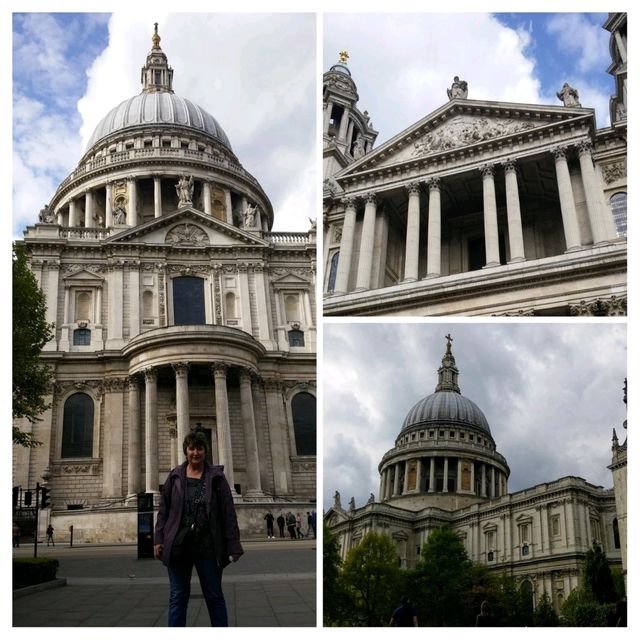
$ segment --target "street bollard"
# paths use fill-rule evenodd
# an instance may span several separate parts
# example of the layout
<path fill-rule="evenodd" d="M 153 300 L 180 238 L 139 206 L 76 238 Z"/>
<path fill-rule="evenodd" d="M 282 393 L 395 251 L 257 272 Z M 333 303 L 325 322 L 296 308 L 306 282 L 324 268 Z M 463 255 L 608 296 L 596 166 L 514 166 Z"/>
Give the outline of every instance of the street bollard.
<path fill-rule="evenodd" d="M 74 546 L 73 545 L 73 525 L 70 525 L 69 529 L 70 533 L 70 547 Z"/>

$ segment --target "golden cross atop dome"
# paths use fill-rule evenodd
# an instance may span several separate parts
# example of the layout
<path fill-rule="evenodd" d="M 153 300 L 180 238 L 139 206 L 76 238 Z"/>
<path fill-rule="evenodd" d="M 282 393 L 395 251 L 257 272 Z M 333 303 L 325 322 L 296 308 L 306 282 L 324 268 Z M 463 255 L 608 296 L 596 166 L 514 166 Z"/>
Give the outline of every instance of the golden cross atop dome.
<path fill-rule="evenodd" d="M 447 339 L 447 348 L 446 346 L 447 351 L 446 351 L 448 354 L 451 353 L 451 343 L 453 339 L 451 335 L 449 334 L 444 337 Z"/>
<path fill-rule="evenodd" d="M 346 50 L 342 50 L 344 51 L 339 52 L 339 59 L 341 64 L 347 64 L 347 63 L 349 56 L 348 52 Z"/>

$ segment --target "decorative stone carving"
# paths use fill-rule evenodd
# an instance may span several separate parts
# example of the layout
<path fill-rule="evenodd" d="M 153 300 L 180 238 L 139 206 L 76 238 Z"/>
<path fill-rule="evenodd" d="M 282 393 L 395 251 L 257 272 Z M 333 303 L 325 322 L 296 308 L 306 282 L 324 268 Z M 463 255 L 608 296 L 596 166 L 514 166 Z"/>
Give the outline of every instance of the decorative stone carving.
<path fill-rule="evenodd" d="M 334 507 L 337 508 L 341 509 L 342 508 L 341 503 L 341 497 L 339 491 L 336 491 L 334 495 Z"/>
<path fill-rule="evenodd" d="M 255 228 L 255 220 L 258 209 L 256 205 L 249 203 L 244 213 L 244 229 L 251 229 Z"/>
<path fill-rule="evenodd" d="M 627 316 L 627 298 L 613 295 L 611 298 L 605 299 L 600 298 L 590 301 L 582 301 L 575 305 L 570 305 L 570 314 L 576 316 L 609 316 Z"/>
<path fill-rule="evenodd" d="M 54 211 L 50 209 L 48 204 L 44 204 L 44 207 L 40 210 L 39 215 L 39 222 L 48 224 L 55 223 L 55 215 Z"/>
<path fill-rule="evenodd" d="M 562 101 L 565 107 L 581 107 L 579 99 L 578 91 L 565 82 L 561 90 L 556 94 L 558 98 Z"/>
<path fill-rule="evenodd" d="M 465 80 L 460 80 L 458 76 L 455 76 L 452 85 L 450 89 L 447 89 L 447 95 L 449 100 L 458 99 L 467 99 L 468 91 L 468 84 Z"/>
<path fill-rule="evenodd" d="M 590 141 L 586 140 L 582 140 L 576 144 L 576 148 L 577 148 L 580 155 L 586 154 L 591 155 L 593 150 L 593 146 Z"/>
<path fill-rule="evenodd" d="M 495 174 L 495 166 L 492 164 L 486 164 L 480 167 L 480 168 L 483 178 L 485 178 L 489 177 L 493 178 Z"/>
<path fill-rule="evenodd" d="M 331 196 L 335 196 L 341 189 L 339 185 L 333 176 L 332 176 L 324 180 L 323 185 L 323 189 L 328 190 Z"/>
<path fill-rule="evenodd" d="M 356 140 L 353 151 L 354 160 L 358 160 L 364 156 L 366 152 L 364 142 L 362 138 L 358 137 Z"/>
<path fill-rule="evenodd" d="M 418 182 L 412 182 L 405 185 L 405 189 L 408 195 L 419 193 L 420 187 L 420 183 Z"/>
<path fill-rule="evenodd" d="M 338 243 L 341 241 L 342 237 L 343 225 L 341 224 L 334 224 L 333 226 L 332 237 L 332 243 Z"/>
<path fill-rule="evenodd" d="M 435 191 L 440 190 L 441 186 L 441 179 L 437 177 L 431 177 L 428 181 L 429 192 L 430 191 Z"/>
<path fill-rule="evenodd" d="M 188 223 L 184 223 L 175 227 L 168 232 L 165 239 L 166 243 L 173 245 L 205 246 L 209 244 L 209 238 L 205 231 L 199 227 Z"/>
<path fill-rule="evenodd" d="M 559 145 L 559 146 L 553 148 L 552 151 L 555 160 L 562 159 L 567 159 L 567 147 L 563 145 Z"/>
<path fill-rule="evenodd" d="M 176 185 L 175 185 L 178 198 L 178 208 L 179 208 L 193 204 L 192 197 L 193 199 L 194 185 L 193 176 L 191 176 L 187 179 L 185 175 L 182 175 Z"/>
<path fill-rule="evenodd" d="M 113 220 L 115 225 L 121 225 L 126 223 L 126 209 L 123 200 L 118 200 L 113 207 Z"/>
<path fill-rule="evenodd" d="M 354 497 L 352 496 L 349 503 L 349 511 L 355 511 L 356 508 L 355 501 Z"/>
<path fill-rule="evenodd" d="M 606 184 L 610 184 L 618 180 L 626 177 L 626 171 L 625 166 L 623 162 L 618 162 L 607 165 L 602 168 L 602 174 Z"/>
<path fill-rule="evenodd" d="M 421 156 L 431 152 L 443 151 L 481 142 L 500 136 L 509 135 L 530 129 L 535 126 L 532 122 L 501 118 L 476 118 L 469 116 L 457 116 L 442 126 L 424 136 L 414 144 L 413 156 Z"/>

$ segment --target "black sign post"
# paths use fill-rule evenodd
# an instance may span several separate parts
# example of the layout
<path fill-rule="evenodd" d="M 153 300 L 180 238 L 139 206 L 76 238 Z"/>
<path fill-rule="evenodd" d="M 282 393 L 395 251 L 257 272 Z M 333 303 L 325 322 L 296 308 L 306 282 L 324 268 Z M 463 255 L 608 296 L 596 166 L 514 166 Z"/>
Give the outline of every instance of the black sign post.
<path fill-rule="evenodd" d="M 138 540 L 138 558 L 154 558 L 153 539 L 153 493 L 142 493 L 137 494 L 138 504 L 138 524 L 137 528 Z"/>

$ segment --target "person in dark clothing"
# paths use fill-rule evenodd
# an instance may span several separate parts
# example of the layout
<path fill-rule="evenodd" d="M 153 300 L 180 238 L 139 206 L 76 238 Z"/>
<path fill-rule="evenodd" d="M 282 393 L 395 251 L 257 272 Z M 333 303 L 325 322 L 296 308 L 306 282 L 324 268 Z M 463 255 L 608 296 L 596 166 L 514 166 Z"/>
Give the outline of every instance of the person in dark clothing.
<path fill-rule="evenodd" d="M 489 603 L 486 599 L 481 603 L 480 612 L 476 618 L 476 627 L 492 627 L 496 626 L 495 620 L 491 612 Z"/>
<path fill-rule="evenodd" d="M 284 529 L 285 525 L 285 519 L 281 512 L 277 519 L 277 522 L 279 530 L 279 534 L 281 538 L 285 537 Z"/>
<path fill-rule="evenodd" d="M 267 539 L 274 539 L 274 530 L 273 525 L 274 521 L 274 517 L 270 511 L 264 517 L 267 527 Z"/>
<path fill-rule="evenodd" d="M 394 610 L 390 622 L 391 626 L 405 627 L 418 626 L 417 615 L 415 608 L 410 602 L 407 596 L 403 596 L 401 599 L 401 603 L 399 607 Z"/>
<path fill-rule="evenodd" d="M 230 487 L 223 473 L 223 466 L 206 464 L 207 440 L 203 432 L 195 431 L 187 435 L 182 445 L 187 461 L 171 471 L 162 488 L 155 532 L 154 554 L 167 566 L 170 584 L 168 626 L 186 626 L 186 617 L 189 598 L 192 569 L 196 567 L 212 626 L 228 626 L 227 610 L 221 584 L 223 568 L 231 561 L 236 562 L 243 553 L 234 505 Z"/>
<path fill-rule="evenodd" d="M 286 521 L 288 530 L 290 535 L 290 539 L 296 539 L 296 519 L 294 514 L 288 511 Z"/>

